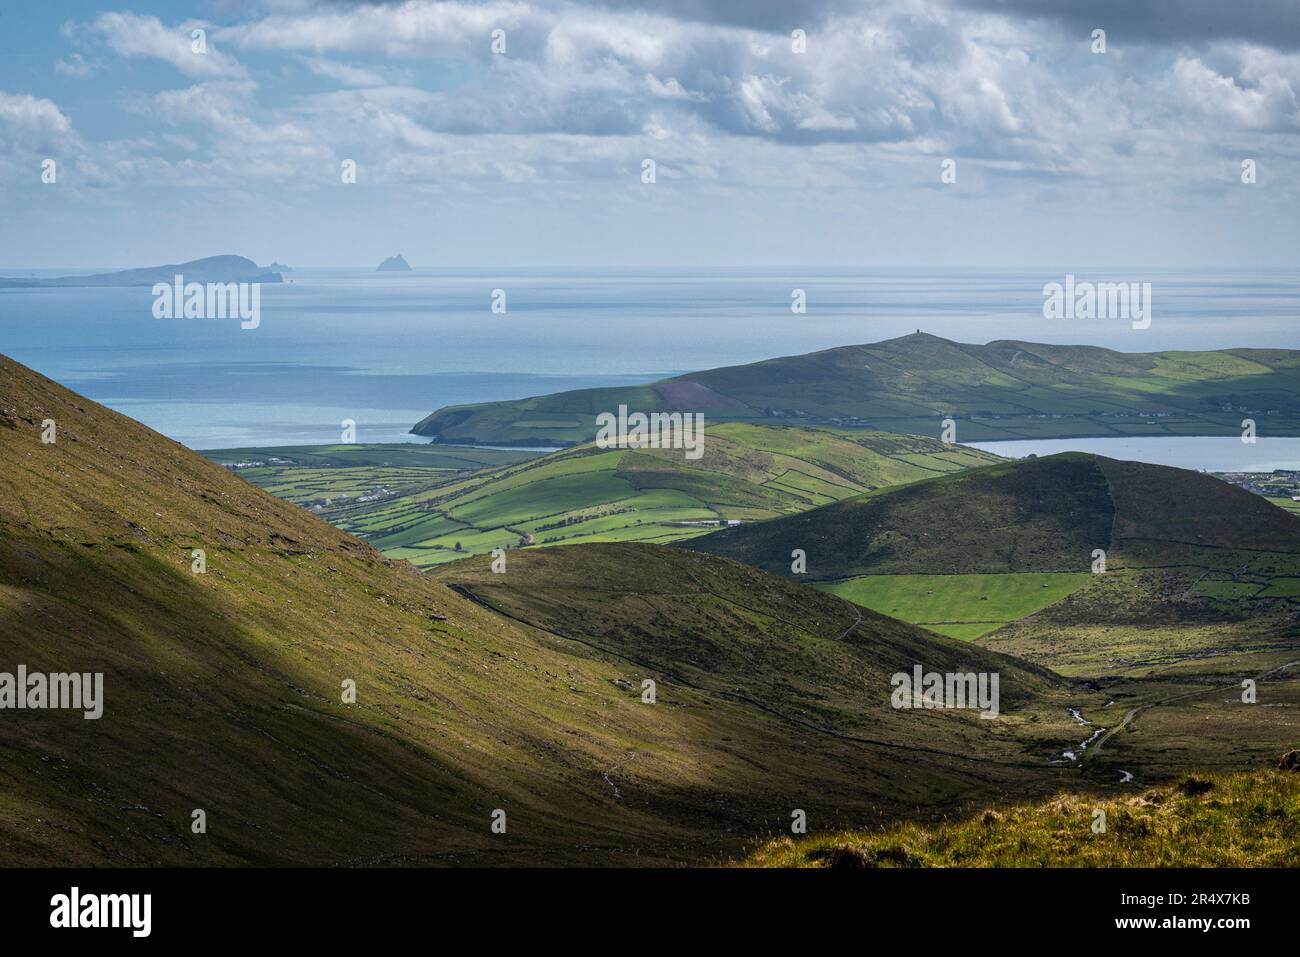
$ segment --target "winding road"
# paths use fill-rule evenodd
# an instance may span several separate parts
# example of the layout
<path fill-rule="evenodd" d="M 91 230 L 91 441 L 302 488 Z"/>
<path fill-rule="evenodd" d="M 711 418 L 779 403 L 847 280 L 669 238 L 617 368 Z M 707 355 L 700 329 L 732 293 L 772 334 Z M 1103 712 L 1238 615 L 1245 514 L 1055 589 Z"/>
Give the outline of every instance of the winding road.
<path fill-rule="evenodd" d="M 1131 724 L 1138 714 L 1149 709 L 1201 695 L 1207 694 L 1227 688 L 1240 685 L 1240 680 L 1232 680 L 1206 688 L 1195 689 L 1145 704 L 1136 706 L 1127 711 L 1121 721 L 1113 728 L 1108 730 L 1097 742 L 1090 752 L 1085 753 L 1080 763 L 1085 763 L 1100 753 L 1108 740 Z M 1254 676 L 1252 680 L 1258 683 L 1279 672 L 1300 664 L 1300 660 L 1295 660 L 1273 668 Z"/>

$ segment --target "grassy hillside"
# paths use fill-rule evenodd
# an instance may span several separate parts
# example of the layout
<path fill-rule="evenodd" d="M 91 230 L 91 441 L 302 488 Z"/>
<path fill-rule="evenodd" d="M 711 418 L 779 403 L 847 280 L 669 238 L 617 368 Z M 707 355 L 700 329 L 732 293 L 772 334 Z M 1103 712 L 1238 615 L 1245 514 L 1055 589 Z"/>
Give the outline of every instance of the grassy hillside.
<path fill-rule="evenodd" d="M 957 416 L 959 441 L 1090 436 L 1239 434 L 1242 417 L 1256 418 L 1262 435 L 1300 435 L 1300 351 L 1257 349 L 1129 354 L 1093 347 L 998 341 L 982 345 L 959 343 L 920 333 L 891 340 L 693 373 L 640 386 L 574 391 L 513 401 L 439 408 L 411 431 L 450 442 L 561 445 L 591 441 L 596 434 L 595 417 L 625 404 L 634 411 L 702 411 L 707 421 L 792 421 L 802 424 L 860 427 L 892 432 L 938 436 L 943 417 Z"/>
<path fill-rule="evenodd" d="M 728 521 L 747 522 L 793 513 L 877 488 L 998 461 L 997 456 L 924 438 L 883 433 L 733 423 L 710 426 L 701 459 L 689 460 L 673 449 L 603 450 L 588 445 L 446 481 L 443 477 L 405 492 L 396 492 L 396 480 L 384 487 L 395 493 L 371 502 L 334 504 L 324 514 L 335 524 L 366 539 L 389 555 L 424 567 L 502 548 L 608 541 L 668 542 L 700 535 Z M 310 469 L 303 480 L 290 471 L 274 476 L 253 474 L 248 477 L 281 495 L 288 487 L 314 491 L 318 473 Z"/>
<path fill-rule="evenodd" d="M 0 357 L 0 670 L 104 672 L 104 715 L 97 721 L 67 710 L 6 711 L 0 721 L 0 865 L 392 864 L 615 864 L 707 861 L 789 821 L 792 806 L 805 808 L 813 822 L 853 827 L 886 815 L 923 815 L 1058 787 L 1066 771 L 1045 762 L 1072 735 L 1063 702 L 1098 698 L 1029 667 L 864 614 L 840 601 L 723 561 L 636 544 L 510 553 L 509 573 L 478 584 L 486 557 L 453 567 L 466 594 L 421 574 L 145 428 Z M 881 713 L 883 670 L 908 657 L 1002 669 L 1012 710 L 992 722 L 961 712 Z M 641 703 L 640 681 L 658 680 L 657 704 Z M 493 809 L 507 811 L 507 834 L 490 832 Z M 191 832 L 193 810 L 206 811 L 207 834 Z M 40 441 L 46 419 L 58 425 L 54 444 Z M 341 698 L 344 681 L 356 682 L 355 704 Z M 195 549 L 206 551 L 206 571 L 194 572 Z"/>
<path fill-rule="evenodd" d="M 921 630 L 822 593 L 733 562 L 663 547 L 611 543 L 521 552 L 507 557 L 508 574 L 493 573 L 487 560 L 470 560 L 443 567 L 432 574 L 486 605 L 551 632 L 582 641 L 698 688 L 762 700 L 770 707 L 843 733 L 872 734 L 899 722 L 915 724 L 915 717 L 889 707 L 889 676 L 920 661 L 938 671 L 1001 671 L 1002 698 L 1013 706 L 1027 703 L 1060 684 L 1052 674 L 1012 660 L 992 657 L 979 647 L 929 636 Z"/>
<path fill-rule="evenodd" d="M 1046 801 L 1003 807 L 933 826 L 908 824 L 871 832 L 828 833 L 801 839 L 781 838 L 768 842 L 743 861 L 744 866 L 759 867 L 1290 867 L 1300 866 L 1300 846 L 1294 836 L 1300 824 L 1300 774 L 1272 770 L 1243 773 L 1184 777 L 1176 783 L 1120 799 L 1068 792 Z M 1099 810 L 1105 813 L 1105 833 L 1093 833 L 1094 814 Z"/>
<path fill-rule="evenodd" d="M 1260 497 L 1201 473 L 1070 453 L 988 467 L 859 496 L 761 524 L 721 530 L 691 542 L 687 547 L 737 560 L 777 573 L 791 574 L 791 552 L 801 548 L 807 556 L 807 579 L 864 605 L 914 622 L 941 625 L 945 634 L 971 638 L 1057 602 L 1079 588 L 1118 588 L 1116 578 L 1141 585 L 1149 601 L 1162 588 L 1166 599 L 1225 601 L 1259 597 L 1266 608 L 1289 604 L 1300 574 L 1300 523 Z M 1090 574 L 1097 549 L 1105 551 L 1107 576 Z M 1131 601 L 1112 605 L 1112 611 L 1131 606 Z"/>
<path fill-rule="evenodd" d="M 807 553 L 807 577 L 811 580 L 841 579 L 866 574 L 944 574 L 1088 571 L 1093 549 L 1109 547 L 1116 509 L 1099 458 L 1080 454 L 1065 454 L 1046 458 L 1001 464 L 858 496 L 762 524 L 722 530 L 691 544 L 694 549 L 735 559 L 777 573 L 790 574 L 791 552 L 800 548 Z"/>
<path fill-rule="evenodd" d="M 1050 762 L 1077 733 L 1065 707 L 1077 701 L 1100 708 L 1104 699 L 1030 665 L 1003 657 L 991 658 L 977 646 L 943 639 L 802 586 L 732 562 L 640 543 L 608 543 L 529 550 L 508 554 L 505 574 L 494 574 L 487 559 L 467 559 L 429 573 L 486 608 L 533 627 L 563 648 L 575 643 L 621 663 L 626 693 L 639 694 L 646 677 L 658 682 L 659 706 L 695 711 L 705 699 L 713 703 L 712 721 L 729 723 L 709 733 L 728 751 L 740 745 L 731 716 L 755 712 L 780 722 L 789 738 L 775 753 L 751 756 L 757 771 L 781 780 L 790 801 L 775 817 L 776 826 L 788 826 L 790 809 L 797 806 L 823 822 L 850 816 L 867 819 L 969 805 L 977 793 L 990 789 L 1008 792 L 1049 788 L 1070 771 Z M 896 710 L 890 706 L 890 675 L 918 663 L 933 671 L 998 671 L 1005 714 L 991 722 L 973 712 Z M 809 765 L 825 768 L 817 785 Z M 635 780 L 638 765 L 623 768 Z"/>

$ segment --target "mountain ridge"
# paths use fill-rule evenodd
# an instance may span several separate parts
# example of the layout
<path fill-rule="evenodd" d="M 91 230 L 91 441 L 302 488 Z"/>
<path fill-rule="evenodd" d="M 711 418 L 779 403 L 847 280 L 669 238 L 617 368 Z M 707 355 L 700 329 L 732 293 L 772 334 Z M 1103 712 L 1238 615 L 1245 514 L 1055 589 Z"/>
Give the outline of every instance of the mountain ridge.
<path fill-rule="evenodd" d="M 1240 434 L 1242 417 L 1256 416 L 1265 435 L 1300 435 L 1300 351 L 1264 349 L 1128 353 L 1098 347 L 995 340 L 982 345 L 956 342 L 922 332 L 876 343 L 852 345 L 696 372 L 635 386 L 579 390 L 519 400 L 443 407 L 413 426 L 411 433 L 466 444 L 564 445 L 588 441 L 596 435 L 595 415 L 626 405 L 634 411 L 703 411 L 707 421 L 783 421 L 939 436 L 943 418 L 955 418 L 958 441 L 1096 436 Z"/>

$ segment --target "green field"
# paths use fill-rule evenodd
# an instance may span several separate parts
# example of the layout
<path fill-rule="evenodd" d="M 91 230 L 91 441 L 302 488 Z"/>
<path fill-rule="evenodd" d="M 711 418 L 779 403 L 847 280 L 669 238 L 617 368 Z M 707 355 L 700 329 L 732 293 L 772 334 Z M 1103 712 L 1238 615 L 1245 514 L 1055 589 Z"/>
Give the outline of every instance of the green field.
<path fill-rule="evenodd" d="M 936 575 L 889 575 L 865 576 L 838 582 L 820 582 L 814 586 L 891 617 L 922 625 L 933 631 L 962 640 L 974 639 L 1010 621 L 1027 616 L 1073 592 L 1087 580 L 1089 573 L 1007 573 L 1003 574 Z"/>
<path fill-rule="evenodd" d="M 542 454 L 541 450 L 482 449 L 425 443 L 394 443 L 235 448 L 203 451 L 199 453 L 263 489 L 332 520 L 353 507 L 430 489 L 477 470 L 522 462 Z"/>
<path fill-rule="evenodd" d="M 794 513 L 875 489 L 1000 461 L 989 453 L 919 437 L 857 430 L 817 429 L 797 426 L 724 423 L 708 427 L 703 458 L 690 461 L 674 449 L 606 450 L 581 446 L 462 475 L 443 471 L 422 477 L 375 466 L 372 474 L 279 466 L 240 471 L 249 479 L 275 493 L 313 508 L 339 527 L 365 538 L 388 555 L 426 567 L 497 549 L 578 543 L 638 541 L 665 543 L 701 536 L 729 523 L 746 523 Z M 322 508 L 323 482 L 337 495 Z M 370 501 L 359 501 L 356 492 L 365 489 Z M 340 504 L 337 492 L 353 496 Z"/>
<path fill-rule="evenodd" d="M 544 450 L 517 450 L 444 445 L 433 443 L 412 442 L 408 443 L 359 443 L 351 444 L 234 448 L 200 451 L 201 455 L 226 466 L 239 466 L 235 471 L 258 466 L 325 467 L 358 466 L 412 467 L 454 471 L 468 471 L 526 460 L 541 454 Z"/>

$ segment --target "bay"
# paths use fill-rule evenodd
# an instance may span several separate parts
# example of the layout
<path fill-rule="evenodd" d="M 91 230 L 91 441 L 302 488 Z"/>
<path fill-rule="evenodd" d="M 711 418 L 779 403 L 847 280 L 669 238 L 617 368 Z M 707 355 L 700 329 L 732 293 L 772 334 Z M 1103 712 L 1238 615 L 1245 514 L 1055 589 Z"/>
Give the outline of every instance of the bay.
<path fill-rule="evenodd" d="M 301 269 L 286 273 L 286 284 L 263 286 L 261 327 L 247 331 L 231 320 L 155 320 L 149 288 L 0 289 L 0 352 L 193 448 L 338 441 L 343 419 L 356 421 L 359 441 L 404 441 L 411 426 L 438 407 L 653 380 L 667 375 L 891 338 L 920 330 L 964 342 L 1005 339 L 1101 345 L 1125 351 L 1295 346 L 1300 290 L 1294 271 L 1143 271 L 1155 287 L 1153 327 L 1140 332 L 1116 320 L 1049 321 L 1042 317 L 1042 286 L 1068 270 L 804 269 L 418 269 L 408 274 L 376 274 L 371 269 Z M 493 315 L 489 306 L 495 288 L 506 291 L 507 312 Z M 791 313 L 792 290 L 806 291 L 807 314 Z M 1085 278 L 1117 275 L 1116 270 L 1070 270 Z"/>

